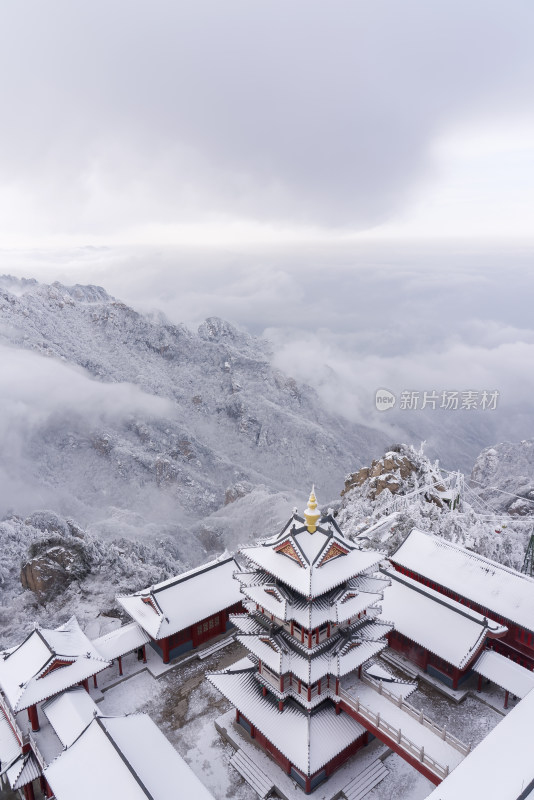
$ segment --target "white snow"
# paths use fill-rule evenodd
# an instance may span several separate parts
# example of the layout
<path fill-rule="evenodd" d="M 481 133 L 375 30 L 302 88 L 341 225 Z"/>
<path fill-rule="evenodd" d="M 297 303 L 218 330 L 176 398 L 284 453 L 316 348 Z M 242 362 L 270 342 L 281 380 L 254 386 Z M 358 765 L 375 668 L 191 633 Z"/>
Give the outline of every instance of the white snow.
<path fill-rule="evenodd" d="M 0 660 L 0 686 L 5 693 L 13 711 L 24 709 L 73 685 L 78 683 L 109 666 L 109 662 L 103 659 L 80 628 L 76 619 L 72 617 L 67 623 L 55 630 L 37 629 L 17 648 Z M 46 674 L 46 670 L 56 659 L 71 662 Z"/>
<path fill-rule="evenodd" d="M 154 639 L 160 639 L 173 634 L 241 601 L 242 597 L 239 585 L 233 576 L 239 567 L 233 558 L 228 558 L 222 561 L 213 561 L 135 594 L 117 597 L 119 602 L 133 619 Z M 143 602 L 143 598 L 151 600 L 151 603 Z"/>
<path fill-rule="evenodd" d="M 534 631 L 534 579 L 482 556 L 469 551 L 444 539 L 426 534 L 415 528 L 402 545 L 391 558 L 393 562 L 409 569 L 460 595 L 464 596 L 495 613 L 531 631 Z"/>
<path fill-rule="evenodd" d="M 256 565 L 287 585 L 305 598 L 317 597 L 361 573 L 369 572 L 376 569 L 383 558 L 382 554 L 375 551 L 363 551 L 355 548 L 353 544 L 337 533 L 330 522 L 328 526 L 331 534 L 330 544 L 338 543 L 349 551 L 345 554 L 320 563 L 329 548 L 328 539 L 318 531 L 312 534 L 306 528 L 302 531 L 302 523 L 294 516 L 288 523 L 281 534 L 259 546 L 242 548 L 241 554 Z M 288 539 L 299 557 L 299 562 L 275 549 Z M 305 558 L 298 552 L 307 554 Z M 296 532 L 292 532 L 294 524 Z"/>
<path fill-rule="evenodd" d="M 428 800 L 459 800 L 459 798 L 484 798 L 484 800 L 516 800 L 534 779 L 534 760 L 532 756 L 532 721 L 534 717 L 534 691 L 531 691 L 487 736 L 443 782 L 429 796 Z"/>
<path fill-rule="evenodd" d="M 97 712 L 98 708 L 88 693 L 81 686 L 66 691 L 44 704 L 42 710 L 47 718 L 64 747 L 70 746 L 91 721 Z"/>
<path fill-rule="evenodd" d="M 74 796 L 79 800 L 92 800 L 97 797 L 101 800 L 115 800 L 118 796 L 133 800 L 151 798 L 155 800 L 165 800 L 178 786 L 184 795 L 205 800 L 212 800 L 212 796 L 177 753 L 167 739 L 146 714 L 112 718 L 95 718 L 78 739 L 51 764 L 44 773 L 52 788 L 57 800 L 70 800 Z"/>
<path fill-rule="evenodd" d="M 93 644 L 104 659 L 111 661 L 130 652 L 137 649 L 151 640 L 147 633 L 135 622 L 131 623 L 116 629 L 98 638 L 93 640 Z"/>
<path fill-rule="evenodd" d="M 488 679 L 502 688 L 509 691 L 518 697 L 523 698 L 534 688 L 534 673 L 525 668 L 502 655 L 494 651 L 489 650 L 482 653 L 473 666 L 473 671 Z"/>
<path fill-rule="evenodd" d="M 391 586 L 384 591 L 381 619 L 394 623 L 395 630 L 461 670 L 466 667 L 483 644 L 487 636 L 493 633 L 504 633 L 507 629 L 490 621 L 485 626 L 483 617 L 439 593 L 411 579 L 397 573 L 393 570 L 388 570 L 387 574 L 391 581 Z"/>

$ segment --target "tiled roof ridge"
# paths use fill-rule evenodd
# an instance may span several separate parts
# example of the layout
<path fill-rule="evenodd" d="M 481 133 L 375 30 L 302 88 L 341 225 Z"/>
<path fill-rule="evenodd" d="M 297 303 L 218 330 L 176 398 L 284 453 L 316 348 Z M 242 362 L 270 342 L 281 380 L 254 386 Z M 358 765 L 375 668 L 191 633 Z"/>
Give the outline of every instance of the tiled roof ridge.
<path fill-rule="evenodd" d="M 485 615 L 483 623 L 464 608 L 454 607 L 461 604 L 434 590 L 430 589 L 416 581 L 411 581 L 395 571 L 389 572 L 381 567 L 380 571 L 388 575 L 391 579 L 396 581 L 442 605 L 486 629 L 490 629 L 490 621 Z M 473 612 L 478 616 L 483 616 L 478 612 Z"/>
<path fill-rule="evenodd" d="M 106 727 L 102 718 L 98 716 L 95 716 L 92 722 L 96 723 L 102 731 L 134 779 L 141 789 L 150 800 L 155 800 L 155 799 L 143 782 L 119 746 L 115 741 L 113 737 Z"/>
<path fill-rule="evenodd" d="M 523 579 L 528 582 L 534 583 L 534 577 L 531 577 L 515 569 L 466 548 L 463 545 L 447 540 L 440 536 L 434 535 L 414 527 L 409 535 L 390 558 L 394 560 L 397 553 L 402 547 L 412 533 L 416 532 L 435 542 L 437 546 L 458 551 L 473 560 L 490 565 L 501 571 L 506 572 L 516 577 Z"/>

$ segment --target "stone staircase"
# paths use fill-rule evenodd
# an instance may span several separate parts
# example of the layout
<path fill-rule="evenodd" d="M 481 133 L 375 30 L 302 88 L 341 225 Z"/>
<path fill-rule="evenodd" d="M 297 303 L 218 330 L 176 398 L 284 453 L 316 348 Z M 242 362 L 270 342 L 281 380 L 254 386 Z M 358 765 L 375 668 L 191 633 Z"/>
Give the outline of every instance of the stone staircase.
<path fill-rule="evenodd" d="M 348 800 L 361 800 L 384 778 L 389 774 L 387 769 L 379 758 L 376 760 L 349 782 L 342 790 L 342 796 Z"/>
<path fill-rule="evenodd" d="M 274 784 L 268 777 L 252 760 L 242 749 L 238 749 L 229 761 L 233 767 L 241 774 L 244 779 L 254 790 L 262 800 L 268 796 L 274 789 Z"/>

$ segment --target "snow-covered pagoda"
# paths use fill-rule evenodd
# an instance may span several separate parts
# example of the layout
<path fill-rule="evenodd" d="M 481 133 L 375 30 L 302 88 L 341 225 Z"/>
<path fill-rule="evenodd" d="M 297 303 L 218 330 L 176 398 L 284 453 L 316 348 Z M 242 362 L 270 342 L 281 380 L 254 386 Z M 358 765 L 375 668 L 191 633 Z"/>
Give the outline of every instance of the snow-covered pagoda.
<path fill-rule="evenodd" d="M 385 637 L 392 626 L 376 619 L 387 580 L 374 574 L 385 555 L 375 551 L 364 551 L 345 538 L 331 515 L 321 517 L 313 490 L 303 517 L 295 512 L 279 535 L 240 551 L 242 566 L 235 576 L 241 585 L 248 614 L 232 615 L 231 620 L 241 633 L 237 637 L 249 652 L 248 656 L 225 670 L 209 674 L 209 680 L 236 708 L 236 720 L 306 792 L 310 791 L 369 741 L 369 734 L 361 724 L 347 714 L 340 714 L 340 692 L 344 677 L 356 671 L 386 646 Z"/>

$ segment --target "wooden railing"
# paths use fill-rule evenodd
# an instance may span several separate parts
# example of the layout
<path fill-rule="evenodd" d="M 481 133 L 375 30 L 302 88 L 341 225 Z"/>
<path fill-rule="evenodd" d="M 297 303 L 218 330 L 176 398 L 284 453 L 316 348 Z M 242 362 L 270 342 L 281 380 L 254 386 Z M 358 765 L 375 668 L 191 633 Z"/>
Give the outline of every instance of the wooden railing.
<path fill-rule="evenodd" d="M 2 694 L 0 694 L 0 704 L 1 710 L 5 716 L 8 720 L 21 744 L 24 743 L 25 737 L 24 733 L 17 722 L 15 717 L 11 711 L 8 704 L 6 700 Z"/>
<path fill-rule="evenodd" d="M 362 718 L 367 721 L 376 729 L 380 731 L 400 748 L 418 760 L 431 772 L 442 780 L 449 774 L 449 766 L 441 764 L 426 753 L 423 746 L 419 746 L 403 734 L 402 730 L 394 727 L 381 717 L 380 712 L 376 713 L 360 702 L 359 697 L 354 698 L 344 690 L 340 690 L 340 698 Z"/>
<path fill-rule="evenodd" d="M 368 685 L 416 720 L 422 725 L 433 732 L 437 736 L 448 743 L 452 747 L 465 756 L 471 751 L 471 745 L 467 745 L 447 731 L 446 728 L 438 725 L 430 718 L 426 716 L 422 710 L 418 710 L 404 699 L 388 690 L 384 685 L 382 681 L 375 679 L 363 673 L 361 679 L 362 682 Z"/>
<path fill-rule="evenodd" d="M 28 735 L 28 740 L 31 747 L 33 753 L 43 772 L 47 765 L 41 753 L 37 742 L 31 732 Z"/>

